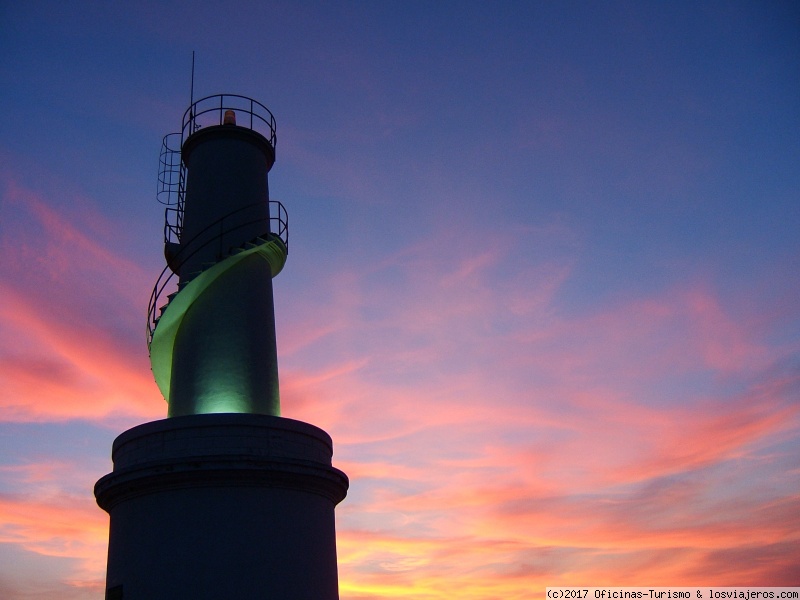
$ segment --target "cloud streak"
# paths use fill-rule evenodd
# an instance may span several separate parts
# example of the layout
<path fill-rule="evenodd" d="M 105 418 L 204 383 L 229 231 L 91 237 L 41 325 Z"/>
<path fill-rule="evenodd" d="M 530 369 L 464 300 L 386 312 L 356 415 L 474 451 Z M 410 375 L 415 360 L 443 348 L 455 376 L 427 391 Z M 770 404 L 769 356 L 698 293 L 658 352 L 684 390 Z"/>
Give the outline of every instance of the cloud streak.
<path fill-rule="evenodd" d="M 566 314 L 558 308 L 560 285 L 571 277 L 567 269 L 524 261 L 498 279 L 498 266 L 508 259 L 511 246 L 466 259 L 461 249 L 433 258 L 424 242 L 368 271 L 329 281 L 332 297 L 346 303 L 336 313 L 347 322 L 317 338 L 330 344 L 317 379 L 309 375 L 300 417 L 324 423 L 337 441 L 338 464 L 354 478 L 350 497 L 340 509 L 340 561 L 347 598 L 391 597 L 412 591 L 415 597 L 529 597 L 530 590 L 556 584 L 641 585 L 789 583 L 797 551 L 782 560 L 718 569 L 711 576 L 686 565 L 717 564 L 720 556 L 773 556 L 800 536 L 791 516 L 797 509 L 797 473 L 785 480 L 784 462 L 800 431 L 800 372 L 789 359 L 797 349 L 766 343 L 773 328 L 738 322 L 707 284 L 671 289 L 658 296 L 623 298 L 586 314 Z M 764 493 L 754 495 L 745 481 L 763 480 Z M 534 278 L 520 276 L 521 272 L 551 275 Z M 427 570 L 435 572 L 438 582 L 426 579 Z M 395 282 L 375 288 L 372 280 Z M 332 402 L 338 409 L 314 410 Z M 286 405 L 296 408 L 290 391 Z"/>
<path fill-rule="evenodd" d="M 3 250 L 7 259 L 2 270 L 3 280 L 0 284 L 0 327 L 3 337 L 0 353 L 0 378 L 3 382 L 0 408 L 3 420 L 39 420 L 81 418 L 98 419 L 113 413 L 154 417 L 154 387 L 144 367 L 146 359 L 140 349 L 131 347 L 129 331 L 140 324 L 131 319 L 142 311 L 132 310 L 131 297 L 141 297 L 147 288 L 144 270 L 136 263 L 115 253 L 103 243 L 96 213 L 83 211 L 71 221 L 69 216 L 51 207 L 37 194 L 19 187 L 13 180 L 7 180 L 3 200 L 4 227 Z"/>
<path fill-rule="evenodd" d="M 167 413 L 150 373 L 144 346 L 144 309 L 162 261 L 158 244 L 161 210 L 151 202 L 159 137 L 179 124 L 188 80 L 189 38 L 199 36 L 195 97 L 219 91 L 249 94 L 274 110 L 279 123 L 278 162 L 270 175 L 270 192 L 285 203 L 292 220 L 291 259 L 275 284 L 282 414 L 321 426 L 334 438 L 334 463 L 352 479 L 347 499 L 336 509 L 341 600 L 391 598 L 488 600 L 541 597 L 546 585 L 797 585 L 800 541 L 800 289 L 798 283 L 798 95 L 796 39 L 791 12 L 774 5 L 697 9 L 673 4 L 598 5 L 580 11 L 568 4 L 432 5 L 421 12 L 388 2 L 366 6 L 317 5 L 237 11 L 220 21 L 209 6 L 185 15 L 177 37 L 144 8 L 36 11 L 16 2 L 5 19 L 4 81 L 0 187 L 0 597 L 84 600 L 102 595 L 108 518 L 91 498 L 92 485 L 110 469 L 111 436 Z"/>

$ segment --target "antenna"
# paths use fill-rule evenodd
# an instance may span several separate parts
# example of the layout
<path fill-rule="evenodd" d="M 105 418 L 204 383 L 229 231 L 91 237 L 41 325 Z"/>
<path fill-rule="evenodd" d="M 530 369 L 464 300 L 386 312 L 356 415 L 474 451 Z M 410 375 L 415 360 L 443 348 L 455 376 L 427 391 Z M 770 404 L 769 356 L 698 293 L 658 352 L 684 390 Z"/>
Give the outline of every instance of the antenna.
<path fill-rule="evenodd" d="M 189 117 L 189 121 L 191 124 L 189 131 L 191 135 L 195 130 L 195 127 L 193 107 L 193 92 L 194 82 L 195 60 L 195 52 L 193 49 L 192 54 L 191 83 L 190 86 L 190 100 Z"/>

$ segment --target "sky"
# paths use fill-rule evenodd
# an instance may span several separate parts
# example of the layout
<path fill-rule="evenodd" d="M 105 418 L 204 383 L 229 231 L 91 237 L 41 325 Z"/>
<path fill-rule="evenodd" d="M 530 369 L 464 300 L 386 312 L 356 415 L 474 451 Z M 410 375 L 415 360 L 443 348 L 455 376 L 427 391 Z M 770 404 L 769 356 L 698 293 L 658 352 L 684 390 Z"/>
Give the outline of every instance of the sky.
<path fill-rule="evenodd" d="M 270 192 L 289 212 L 290 256 L 275 285 L 282 415 L 319 425 L 334 439 L 334 464 L 350 476 L 349 496 L 335 509 L 341 600 L 537 598 L 550 586 L 800 586 L 800 8 L 793 2 L 417 2 L 62 2 L 2 0 L 0 12 L 0 597 L 11 600 L 100 599 L 104 588 L 108 517 L 94 502 L 93 484 L 111 470 L 112 439 L 134 425 L 166 417 L 166 406 L 152 378 L 145 341 L 146 305 L 163 265 L 163 207 L 156 202 L 158 154 L 163 135 L 178 130 L 190 97 L 192 51 L 197 51 L 193 96 L 239 93 L 263 102 L 277 118 L 277 161 L 270 175 Z"/>

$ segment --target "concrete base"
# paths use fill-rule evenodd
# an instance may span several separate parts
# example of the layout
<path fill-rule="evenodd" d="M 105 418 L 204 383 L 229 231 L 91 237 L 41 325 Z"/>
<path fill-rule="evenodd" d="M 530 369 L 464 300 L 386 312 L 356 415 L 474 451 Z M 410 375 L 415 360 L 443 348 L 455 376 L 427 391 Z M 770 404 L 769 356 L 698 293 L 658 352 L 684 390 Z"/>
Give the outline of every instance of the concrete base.
<path fill-rule="evenodd" d="M 281 600 L 338 600 L 338 582 L 335 537 L 334 506 L 345 497 L 349 483 L 345 474 L 331 466 L 332 443 L 325 431 L 305 423 L 275 416 L 244 414 L 207 414 L 171 418 L 134 427 L 120 435 L 113 444 L 114 471 L 99 480 L 94 488 L 97 502 L 110 516 L 106 598 L 159 600 L 239 598 Z"/>

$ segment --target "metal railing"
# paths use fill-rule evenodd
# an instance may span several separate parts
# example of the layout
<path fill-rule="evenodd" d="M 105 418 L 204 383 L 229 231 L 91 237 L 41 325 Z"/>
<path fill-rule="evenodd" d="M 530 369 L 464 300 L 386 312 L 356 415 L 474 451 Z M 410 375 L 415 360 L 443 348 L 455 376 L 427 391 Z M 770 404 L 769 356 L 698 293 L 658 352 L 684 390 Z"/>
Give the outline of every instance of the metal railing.
<path fill-rule="evenodd" d="M 183 115 L 181 131 L 168 134 L 163 138 L 159 164 L 157 200 L 165 206 L 164 243 L 180 243 L 182 235 L 186 186 L 186 168 L 182 161 L 181 150 L 185 139 L 202 127 L 224 124 L 225 111 L 232 110 L 237 114 L 237 126 L 248 128 L 265 136 L 275 151 L 276 145 L 276 121 L 271 112 L 262 104 L 251 98 L 234 94 L 220 94 L 206 97 L 192 103 Z"/>
<path fill-rule="evenodd" d="M 251 204 L 231 212 L 216 220 L 196 235 L 193 239 L 182 245 L 172 262 L 176 271 L 188 260 L 200 251 L 217 242 L 222 243 L 222 238 L 229 233 L 245 227 L 261 223 L 265 224 L 265 233 L 259 237 L 266 238 L 271 237 L 279 239 L 283 244 L 288 256 L 288 214 L 284 206 L 279 201 L 269 200 L 270 215 L 265 218 L 260 218 L 237 224 L 227 229 L 224 225 L 225 220 L 240 212 L 261 203 Z M 177 274 L 168 265 L 161 272 L 152 290 L 148 305 L 147 320 L 147 344 L 149 349 L 152 342 L 154 332 L 159 318 L 156 313 L 162 308 L 158 306 L 159 300 L 167 286 Z M 219 233 L 207 239 L 203 243 L 192 249 L 193 242 L 217 226 L 221 229 Z M 223 253 L 221 247 L 218 252 L 218 260 L 223 259 Z M 228 248 L 229 253 L 236 248 Z"/>
<path fill-rule="evenodd" d="M 276 122 L 274 116 L 264 105 L 249 97 L 232 94 L 218 94 L 203 98 L 192 103 L 182 117 L 181 142 L 185 141 L 190 135 L 202 127 L 224 124 L 225 112 L 230 109 L 236 113 L 236 124 L 241 127 L 246 127 L 261 134 L 269 141 L 274 151 L 276 147 Z"/>

